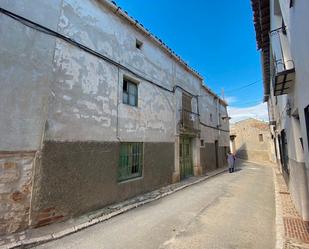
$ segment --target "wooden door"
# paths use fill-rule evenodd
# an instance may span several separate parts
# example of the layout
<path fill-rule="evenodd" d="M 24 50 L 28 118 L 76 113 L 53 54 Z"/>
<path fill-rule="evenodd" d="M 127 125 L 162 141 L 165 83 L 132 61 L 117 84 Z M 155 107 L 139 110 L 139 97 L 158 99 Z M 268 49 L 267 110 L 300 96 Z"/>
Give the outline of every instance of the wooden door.
<path fill-rule="evenodd" d="M 180 149 L 179 153 L 180 167 L 180 175 L 181 179 L 183 179 L 187 177 L 192 176 L 193 172 L 192 152 L 191 139 L 187 137 L 181 137 L 180 140 Z"/>

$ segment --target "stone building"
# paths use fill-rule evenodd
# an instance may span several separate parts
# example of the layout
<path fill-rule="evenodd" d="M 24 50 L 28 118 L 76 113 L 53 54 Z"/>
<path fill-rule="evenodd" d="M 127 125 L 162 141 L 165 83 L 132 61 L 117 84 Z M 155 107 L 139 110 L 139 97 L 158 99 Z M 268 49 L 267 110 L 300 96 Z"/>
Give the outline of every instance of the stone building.
<path fill-rule="evenodd" d="M 22 1 L 0 0 L 0 121 L 0 195 L 1 199 L 0 214 L 0 232 L 4 234 L 61 221 L 181 180 L 191 175 L 200 175 L 225 165 L 225 157 L 229 144 L 229 125 L 226 103 L 206 87 L 201 76 L 191 68 L 165 44 L 114 3 L 106 0 L 44 0 Z"/>
<path fill-rule="evenodd" d="M 232 138 L 231 141 L 231 151 L 239 158 L 255 162 L 273 162 L 275 161 L 273 141 L 272 141 L 268 122 L 267 123 L 256 119 L 251 118 L 243 120 L 231 125 L 230 133 Z"/>
<path fill-rule="evenodd" d="M 264 86 L 264 100 L 268 105 L 271 131 L 274 142 L 276 145 L 276 155 L 280 168 L 289 188 L 293 200 L 298 211 L 304 220 L 309 220 L 309 107 L 309 34 L 308 30 L 309 16 L 309 0 L 251 0 L 254 13 L 254 22 L 258 47 L 261 52 L 263 70 Z"/>

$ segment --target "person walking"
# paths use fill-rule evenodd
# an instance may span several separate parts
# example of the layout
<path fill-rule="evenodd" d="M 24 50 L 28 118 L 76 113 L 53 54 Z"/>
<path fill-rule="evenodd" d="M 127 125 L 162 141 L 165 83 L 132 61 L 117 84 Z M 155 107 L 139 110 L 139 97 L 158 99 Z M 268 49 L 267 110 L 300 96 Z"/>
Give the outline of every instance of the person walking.
<path fill-rule="evenodd" d="M 227 160 L 229 169 L 229 173 L 232 173 L 234 170 L 234 165 L 235 159 L 234 155 L 230 152 L 228 152 L 227 156 Z"/>
<path fill-rule="evenodd" d="M 236 168 L 236 157 L 233 153 L 232 155 L 234 160 L 233 163 L 233 168 L 232 172 L 235 172 Z"/>

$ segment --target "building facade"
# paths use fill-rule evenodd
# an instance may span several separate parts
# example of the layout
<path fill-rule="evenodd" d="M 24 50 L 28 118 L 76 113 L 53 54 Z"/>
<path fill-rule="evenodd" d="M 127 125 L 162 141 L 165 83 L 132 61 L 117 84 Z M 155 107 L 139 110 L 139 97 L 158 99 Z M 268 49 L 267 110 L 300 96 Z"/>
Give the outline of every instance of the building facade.
<path fill-rule="evenodd" d="M 236 156 L 238 158 L 255 162 L 263 163 L 264 162 L 275 162 L 275 157 L 273 141 L 271 138 L 271 135 L 268 123 L 256 119 L 251 118 L 243 120 L 231 125 L 230 131 L 231 141 L 231 150 Z"/>
<path fill-rule="evenodd" d="M 161 41 L 114 3 L 104 0 L 45 0 L 23 1 L 0 0 L 0 135 L 0 195 L 1 199 L 0 214 L 0 233 L 5 234 L 64 220 L 181 180 L 192 175 L 200 175 L 225 165 L 225 158 L 229 143 L 229 125 L 226 103 L 204 85 L 203 78 Z"/>
<path fill-rule="evenodd" d="M 297 209 L 302 216 L 304 220 L 309 220 L 309 150 L 308 138 L 309 134 L 309 84 L 308 80 L 309 76 L 309 31 L 307 24 L 309 21 L 309 2 L 306 0 L 252 0 L 252 4 L 254 13 L 254 21 L 258 46 L 261 51 L 261 55 L 263 68 L 264 86 L 264 100 L 267 101 L 269 110 L 270 126 L 276 148 L 276 155 L 287 183 Z"/>

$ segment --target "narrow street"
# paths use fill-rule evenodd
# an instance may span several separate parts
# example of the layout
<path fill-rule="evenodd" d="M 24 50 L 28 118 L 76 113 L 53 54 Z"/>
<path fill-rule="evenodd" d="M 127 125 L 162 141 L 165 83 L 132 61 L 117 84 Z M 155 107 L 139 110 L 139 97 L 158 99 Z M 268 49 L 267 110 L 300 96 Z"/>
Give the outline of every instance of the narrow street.
<path fill-rule="evenodd" d="M 66 237 L 62 239 L 38 246 L 37 248 L 78 249 L 78 248 L 105 249 L 185 249 L 191 248 L 198 249 L 216 248 L 220 249 L 227 248 L 250 248 L 273 249 L 275 244 L 275 215 L 274 192 L 272 168 L 268 166 L 262 166 L 250 163 L 240 163 L 236 172 L 232 174 L 226 173 L 222 174 L 203 182 L 180 191 L 172 195 L 131 211 L 107 221 Z"/>

